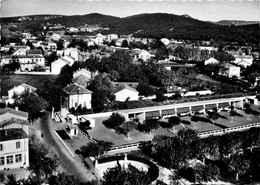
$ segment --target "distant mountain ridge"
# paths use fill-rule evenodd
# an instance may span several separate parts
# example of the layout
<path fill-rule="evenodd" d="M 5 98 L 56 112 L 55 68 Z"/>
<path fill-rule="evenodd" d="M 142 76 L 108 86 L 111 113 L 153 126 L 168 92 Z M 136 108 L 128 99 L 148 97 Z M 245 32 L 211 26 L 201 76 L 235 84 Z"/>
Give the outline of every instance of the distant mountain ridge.
<path fill-rule="evenodd" d="M 222 20 L 214 23 L 217 23 L 215 24 L 230 26 L 232 25 L 237 26 L 247 25 L 254 24 L 259 24 L 260 22 L 260 21 L 251 21 L 235 20 Z"/>
<path fill-rule="evenodd" d="M 180 39 L 199 40 L 220 40 L 242 42 L 255 42 L 260 39 L 259 23 L 255 24 L 244 24 L 249 21 L 220 21 L 216 23 L 203 21 L 193 18 L 186 14 L 182 15 L 178 15 L 163 13 L 147 13 L 130 16 L 123 18 L 95 13 L 90 13 L 92 14 L 67 16 L 63 15 L 37 15 L 1 18 L 1 24 L 4 24 L 12 22 L 16 23 L 20 23 L 25 26 L 33 24 L 38 24 L 32 28 L 36 28 L 42 25 L 52 25 L 59 24 L 68 27 L 76 27 L 86 25 L 98 25 L 104 28 L 110 28 L 99 31 L 104 34 L 115 33 L 120 35 L 125 34 L 133 34 L 136 36 L 145 38 L 149 37 L 158 38 L 164 37 Z M 238 26 L 228 26 L 234 24 L 241 24 Z M 256 21 L 250 21 L 253 23 Z"/>

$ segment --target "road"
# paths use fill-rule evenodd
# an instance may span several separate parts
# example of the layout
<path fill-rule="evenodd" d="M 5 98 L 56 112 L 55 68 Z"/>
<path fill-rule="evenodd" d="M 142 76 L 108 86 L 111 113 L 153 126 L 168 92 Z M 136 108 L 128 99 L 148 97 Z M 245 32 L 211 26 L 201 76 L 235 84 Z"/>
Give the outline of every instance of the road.
<path fill-rule="evenodd" d="M 50 114 L 46 114 L 44 117 L 39 120 L 38 125 L 38 129 L 39 131 L 38 136 L 42 134 L 43 134 L 43 138 L 40 137 L 42 142 L 46 144 L 46 146 L 50 148 L 58 157 L 60 166 L 59 171 L 64 171 L 77 177 L 83 181 L 85 182 L 88 181 L 96 180 L 94 173 L 93 173 L 85 167 L 82 161 L 78 155 L 75 155 L 75 157 L 72 157 L 71 155 L 61 142 L 55 134 L 53 131 L 62 127 L 64 128 L 64 125 L 61 123 L 57 123 L 53 121 L 50 117 Z"/>

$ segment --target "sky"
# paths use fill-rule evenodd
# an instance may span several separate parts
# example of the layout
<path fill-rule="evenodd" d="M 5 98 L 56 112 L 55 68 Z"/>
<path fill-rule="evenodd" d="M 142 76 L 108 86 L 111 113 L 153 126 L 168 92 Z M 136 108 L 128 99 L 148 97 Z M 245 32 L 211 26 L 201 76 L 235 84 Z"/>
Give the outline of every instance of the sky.
<path fill-rule="evenodd" d="M 82 15 L 92 13 L 98 13 L 120 17 L 124 17 L 144 13 L 166 13 L 178 15 L 187 14 L 193 18 L 205 21 L 234 20 L 256 21 L 260 21 L 260 0 L 0 0 L 1 4 L 0 11 L 2 17 L 18 16 L 40 14 L 50 14 L 73 15 Z"/>

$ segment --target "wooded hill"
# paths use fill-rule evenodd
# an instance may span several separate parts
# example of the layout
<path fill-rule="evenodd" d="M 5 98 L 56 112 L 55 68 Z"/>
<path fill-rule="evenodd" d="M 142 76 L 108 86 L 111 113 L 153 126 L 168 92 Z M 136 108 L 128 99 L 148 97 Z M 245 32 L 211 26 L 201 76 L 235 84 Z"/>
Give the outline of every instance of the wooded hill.
<path fill-rule="evenodd" d="M 28 25 L 37 24 L 46 25 L 47 23 L 52 24 L 60 24 L 67 27 L 81 26 L 86 24 L 90 25 L 97 24 L 105 28 L 109 28 L 109 30 L 103 30 L 103 34 L 114 33 L 121 35 L 124 34 L 133 34 L 140 37 L 165 37 L 178 39 L 201 40 L 210 40 L 210 39 L 236 42 L 243 43 L 247 42 L 256 43 L 260 40 L 260 31 L 259 24 L 246 25 L 242 26 L 225 26 L 209 22 L 202 21 L 193 18 L 187 15 L 178 15 L 162 13 L 145 14 L 141 14 L 122 18 L 94 13 L 91 14 L 67 16 L 59 15 L 37 15 L 8 18 L 2 18 L 1 22 L 5 24 L 11 22 L 20 23 L 26 26 Z M 23 17 L 23 21 L 21 21 L 21 17 Z M 18 21 L 19 17 L 20 21 Z"/>

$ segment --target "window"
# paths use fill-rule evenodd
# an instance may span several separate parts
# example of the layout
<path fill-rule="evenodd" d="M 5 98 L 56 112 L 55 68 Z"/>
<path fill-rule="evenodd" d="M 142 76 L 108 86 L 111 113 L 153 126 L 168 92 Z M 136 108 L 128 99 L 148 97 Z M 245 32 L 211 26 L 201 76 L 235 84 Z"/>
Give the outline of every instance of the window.
<path fill-rule="evenodd" d="M 11 155 L 12 156 L 7 156 L 6 159 L 6 163 L 8 164 L 12 164 L 13 162 L 13 156 Z"/>
<path fill-rule="evenodd" d="M 17 163 L 22 162 L 22 154 L 19 154 L 15 155 L 15 162 Z"/>
<path fill-rule="evenodd" d="M 20 141 L 16 142 L 16 147 L 17 149 L 20 148 Z"/>
<path fill-rule="evenodd" d="M 3 151 L 3 144 L 0 144 L 0 151 Z"/>
<path fill-rule="evenodd" d="M 4 157 L 0 157 L 0 166 L 5 164 L 5 158 Z"/>

